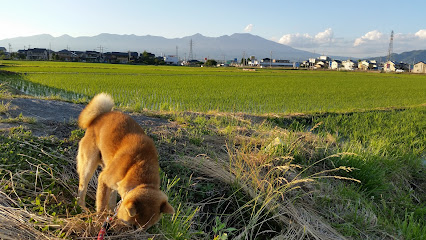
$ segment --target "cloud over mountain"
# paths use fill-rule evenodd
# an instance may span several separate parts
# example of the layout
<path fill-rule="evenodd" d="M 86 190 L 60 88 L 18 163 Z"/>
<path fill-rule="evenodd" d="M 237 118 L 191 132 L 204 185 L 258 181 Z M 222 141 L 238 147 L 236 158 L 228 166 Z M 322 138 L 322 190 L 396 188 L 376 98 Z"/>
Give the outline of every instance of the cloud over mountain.
<path fill-rule="evenodd" d="M 317 47 L 324 44 L 328 44 L 333 42 L 335 40 L 333 39 L 334 33 L 333 31 L 330 27 L 322 32 L 317 33 L 315 36 L 312 36 L 307 33 L 302 34 L 300 33 L 292 34 L 288 34 L 284 35 L 280 38 L 278 42 L 282 44 L 288 45 L 294 47 L 308 48 Z"/>
<path fill-rule="evenodd" d="M 249 24 L 245 27 L 244 32 L 248 33 L 252 32 L 253 26 L 253 24 Z"/>
<path fill-rule="evenodd" d="M 367 33 L 359 38 L 356 39 L 354 43 L 354 46 L 358 46 L 365 43 L 369 41 L 373 41 L 382 40 L 383 34 L 380 32 L 376 30 L 375 30 Z"/>
<path fill-rule="evenodd" d="M 326 55 L 334 55 L 358 57 L 379 56 L 387 53 L 390 39 L 390 33 L 384 33 L 377 30 L 373 30 L 366 33 L 361 36 L 354 39 L 345 39 L 340 37 L 336 37 L 334 31 L 330 28 L 328 28 L 323 31 L 313 35 L 306 33 L 296 33 L 284 35 L 276 42 L 307 51 L 316 52 L 320 52 Z M 402 52 L 422 49 L 426 49 L 426 29 L 422 29 L 414 33 L 405 34 L 401 33 L 395 33 L 394 38 L 394 52 Z"/>
<path fill-rule="evenodd" d="M 419 30 L 419 31 L 415 33 L 415 36 L 420 38 L 421 39 L 426 39 L 426 29 L 421 29 L 423 30 Z"/>

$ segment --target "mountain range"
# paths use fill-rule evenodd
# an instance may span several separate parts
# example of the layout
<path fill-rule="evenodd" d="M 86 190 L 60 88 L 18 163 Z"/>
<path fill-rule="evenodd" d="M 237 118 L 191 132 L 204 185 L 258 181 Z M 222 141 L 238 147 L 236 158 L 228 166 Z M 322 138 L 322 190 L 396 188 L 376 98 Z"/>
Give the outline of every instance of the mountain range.
<path fill-rule="evenodd" d="M 254 55 L 257 59 L 270 58 L 272 53 L 272 59 L 284 59 L 294 61 L 301 61 L 320 56 L 311 52 L 296 49 L 289 46 L 265 39 L 261 37 L 247 33 L 238 33 L 216 37 L 208 37 L 200 34 L 179 38 L 174 38 L 170 39 L 165 37 L 148 35 L 144 36 L 130 35 L 123 35 L 103 33 L 92 37 L 85 36 L 79 37 L 74 37 L 67 35 L 56 37 L 46 34 L 37 35 L 26 37 L 19 37 L 0 40 L 0 47 L 8 48 L 10 43 L 13 51 L 26 48 L 47 48 L 56 51 L 67 49 L 74 51 L 80 51 L 93 50 L 107 52 L 111 52 L 115 51 L 122 52 L 132 51 L 141 52 L 145 51 L 153 53 L 158 56 L 161 55 L 174 55 L 178 54 L 181 59 L 189 57 L 191 38 L 193 45 L 192 50 L 194 59 L 200 59 L 209 58 L 219 60 L 230 60 L 235 58 L 240 59 L 243 57 L 248 58 Z M 411 63 L 421 61 L 426 62 L 426 50 L 416 50 L 392 55 L 392 61 Z M 380 61 L 386 61 L 386 56 L 370 58 Z M 333 59 L 339 59 L 344 60 L 350 57 L 329 56 Z"/>
<path fill-rule="evenodd" d="M 300 50 L 254 35 L 247 33 L 238 33 L 216 37 L 207 37 L 200 34 L 179 38 L 170 39 L 158 36 L 145 35 L 147 36 L 126 35 L 108 34 L 104 33 L 91 37 L 73 37 L 66 35 L 56 37 L 46 34 L 24 37 L 20 37 L 0 40 L 0 47 L 6 47 L 7 50 L 9 42 L 14 51 L 26 48 L 47 48 L 56 51 L 67 49 L 77 51 L 95 50 L 104 52 L 113 51 L 134 51 L 141 52 L 145 51 L 153 53 L 157 55 L 176 55 L 176 49 L 179 56 L 182 60 L 185 56 L 189 56 L 191 38 L 193 45 L 192 50 L 194 59 L 200 59 L 209 58 L 221 60 L 224 59 L 228 60 L 230 59 L 254 56 L 259 59 L 269 57 L 271 57 L 271 50 L 273 59 L 283 59 L 299 61 L 312 57 L 317 57 L 320 55 L 309 52 Z"/>
<path fill-rule="evenodd" d="M 391 60 L 397 62 L 402 62 L 411 64 L 416 63 L 422 61 L 426 63 L 426 50 L 413 50 L 415 51 L 410 51 L 401 53 L 399 54 L 393 53 L 391 56 Z M 387 56 L 383 56 L 379 57 L 371 58 L 377 61 L 385 61 L 387 58 Z"/>

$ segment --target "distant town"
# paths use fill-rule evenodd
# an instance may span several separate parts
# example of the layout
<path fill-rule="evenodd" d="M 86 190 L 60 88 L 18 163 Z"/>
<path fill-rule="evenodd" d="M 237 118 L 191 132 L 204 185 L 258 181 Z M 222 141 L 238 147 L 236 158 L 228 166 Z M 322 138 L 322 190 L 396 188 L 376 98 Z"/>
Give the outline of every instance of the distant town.
<path fill-rule="evenodd" d="M 268 58 L 258 59 L 254 56 L 239 59 L 235 58 L 231 60 L 215 60 L 206 58 L 202 61 L 191 59 L 182 59 L 175 55 L 157 56 L 151 53 L 145 51 L 141 53 L 131 51 L 125 52 L 80 51 L 73 51 L 66 49 L 57 52 L 44 48 L 32 48 L 16 51 L 18 52 L 8 52 L 5 47 L 0 47 L 0 59 L 11 60 L 50 61 L 77 62 L 100 63 L 123 64 L 169 65 L 190 66 L 202 66 L 233 67 L 271 68 L 275 67 L 299 69 L 299 68 L 312 69 L 322 69 L 352 71 L 367 71 L 400 72 L 426 73 L 426 63 L 421 61 L 414 64 L 400 63 L 388 59 L 382 62 L 374 60 L 353 60 L 349 59 L 345 60 L 332 59 L 327 56 L 320 56 L 316 58 L 310 58 L 304 61 L 298 62 L 293 62 L 289 60 L 275 59 Z"/>

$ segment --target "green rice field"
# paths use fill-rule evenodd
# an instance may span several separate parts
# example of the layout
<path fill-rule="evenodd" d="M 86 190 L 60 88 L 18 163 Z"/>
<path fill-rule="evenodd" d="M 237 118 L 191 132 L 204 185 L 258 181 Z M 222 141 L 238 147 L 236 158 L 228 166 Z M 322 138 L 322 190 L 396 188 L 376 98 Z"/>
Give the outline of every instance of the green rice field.
<path fill-rule="evenodd" d="M 6 231 L 3 226 L 9 226 L 11 236 L 23 230 L 52 238 L 94 238 L 103 222 L 81 211 L 75 200 L 78 185 L 75 170 L 75 159 L 78 143 L 84 133 L 73 119 L 67 122 L 37 121 L 22 114 L 15 116 L 14 99 L 34 101 L 22 95 L 19 90 L 29 95 L 85 103 L 100 92 L 110 93 L 121 110 L 138 111 L 151 110 L 139 115 L 160 121 L 159 126 L 146 122 L 147 134 L 153 138 L 157 146 L 160 160 L 162 185 L 176 211 L 173 216 L 166 216 L 146 233 L 122 230 L 114 225 L 111 237 L 147 239 L 381 239 L 426 240 L 426 75 L 366 72 L 259 69 L 250 72 L 240 68 L 213 68 L 18 61 L 0 61 L 0 124 L 0 197 L 8 196 L 19 204 L 16 208 L 6 207 L 8 215 L 3 214 L 0 203 L 0 240 Z M 59 136 L 36 136 L 33 132 L 48 129 Z M 9 219 L 21 217 L 11 228 Z M 88 197 L 94 211 L 94 188 L 92 197 Z M 20 215 L 22 206 L 26 207 L 25 215 Z"/>
<path fill-rule="evenodd" d="M 106 92 L 112 95 L 119 106 L 139 110 L 145 109 L 152 110 L 190 111 L 203 112 L 213 111 L 224 112 L 242 112 L 256 114 L 272 113 L 321 112 L 341 112 L 365 109 L 414 106 L 426 103 L 426 75 L 370 73 L 362 72 L 313 71 L 301 70 L 259 69 L 255 71 L 245 71 L 235 68 L 196 68 L 169 66 L 148 66 L 75 63 L 2 61 L 0 69 L 21 73 L 20 77 L 10 77 L 7 81 L 13 86 L 26 93 L 41 96 L 54 96 L 73 101 L 81 101 L 85 102 L 99 92 Z"/>

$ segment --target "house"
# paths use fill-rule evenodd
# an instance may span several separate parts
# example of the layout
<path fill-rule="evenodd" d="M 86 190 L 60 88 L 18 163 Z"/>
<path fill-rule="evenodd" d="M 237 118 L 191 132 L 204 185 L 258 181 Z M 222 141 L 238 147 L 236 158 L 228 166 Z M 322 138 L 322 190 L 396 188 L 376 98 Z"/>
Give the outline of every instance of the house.
<path fill-rule="evenodd" d="M 100 52 L 94 51 L 86 51 L 83 55 L 83 62 L 100 62 L 101 56 Z"/>
<path fill-rule="evenodd" d="M 407 71 L 409 69 L 407 64 L 403 63 L 396 63 L 392 61 L 386 61 L 388 62 L 384 63 L 383 70 L 386 72 L 400 72 Z"/>
<path fill-rule="evenodd" d="M 74 61 L 79 61 L 80 57 L 76 52 L 73 52 L 66 49 L 59 51 L 56 54 L 56 59 L 62 61 L 71 61 L 76 62 Z"/>
<path fill-rule="evenodd" d="M 137 60 L 139 55 L 137 52 L 106 52 L 104 58 L 105 58 L 105 62 L 114 63 L 128 63 Z"/>
<path fill-rule="evenodd" d="M 364 60 L 363 60 L 358 62 L 358 69 L 366 71 L 366 70 L 370 70 L 374 68 L 374 64 L 372 61 Z"/>
<path fill-rule="evenodd" d="M 65 61 L 70 61 L 71 59 L 71 52 L 69 50 L 65 49 L 61 50 L 57 52 L 56 51 L 55 58 L 56 60 Z"/>
<path fill-rule="evenodd" d="M 260 64 L 258 60 L 256 59 L 252 59 L 246 63 L 250 66 L 259 66 Z"/>
<path fill-rule="evenodd" d="M 396 70 L 395 66 L 395 62 L 391 61 L 387 61 L 385 64 L 384 62 L 383 71 L 388 72 L 394 71 Z"/>
<path fill-rule="evenodd" d="M 32 48 L 34 49 L 30 49 L 26 50 L 26 59 L 29 60 L 48 60 L 49 58 L 49 53 L 47 49 L 43 48 Z"/>
<path fill-rule="evenodd" d="M 331 63 L 329 67 L 334 70 L 337 70 L 341 68 L 342 66 L 342 61 L 338 60 L 335 60 L 331 61 Z"/>
<path fill-rule="evenodd" d="M 0 47 L 0 54 L 1 52 L 6 53 L 7 51 L 5 47 Z"/>
<path fill-rule="evenodd" d="M 328 68 L 328 62 L 324 60 L 318 60 L 314 66 L 315 69 L 323 69 Z"/>
<path fill-rule="evenodd" d="M 370 60 L 370 69 L 374 70 L 378 70 L 379 69 L 379 65 L 376 60 Z"/>
<path fill-rule="evenodd" d="M 421 62 L 416 63 L 413 68 L 412 72 L 415 73 L 426 73 L 426 63 L 425 63 L 421 61 Z"/>
<path fill-rule="evenodd" d="M 357 67 L 357 63 L 355 61 L 351 60 L 345 60 L 347 61 L 343 61 L 342 64 L 343 68 L 346 70 L 351 70 L 351 71 L 355 69 Z"/>

